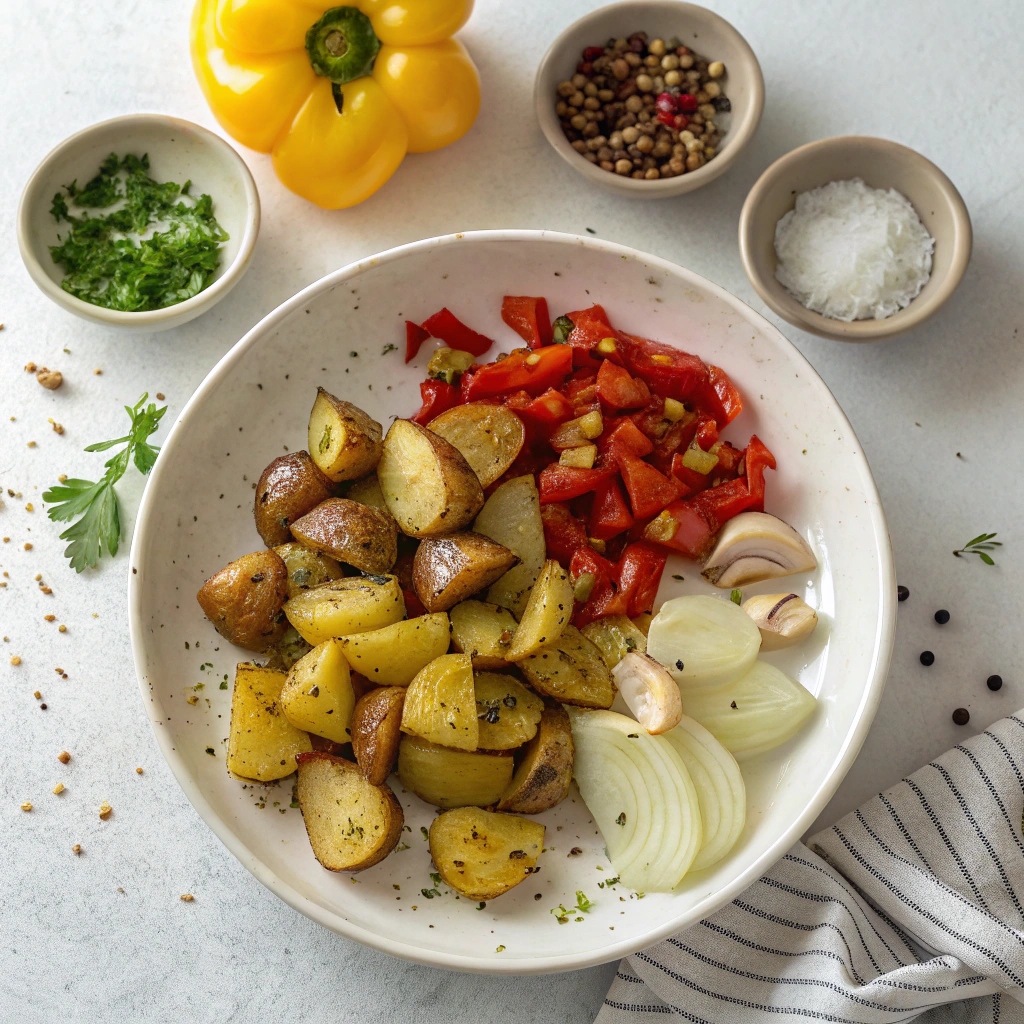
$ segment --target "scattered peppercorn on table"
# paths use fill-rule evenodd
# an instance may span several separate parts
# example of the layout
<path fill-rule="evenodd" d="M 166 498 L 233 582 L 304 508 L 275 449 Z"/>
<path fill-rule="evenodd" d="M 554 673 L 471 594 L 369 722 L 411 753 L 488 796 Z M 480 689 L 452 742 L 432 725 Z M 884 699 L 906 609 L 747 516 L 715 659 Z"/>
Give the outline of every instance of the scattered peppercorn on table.
<path fill-rule="evenodd" d="M 0 686 L 4 727 L 0 756 L 0 807 L 9 891 L 0 926 L 4 933 L 2 1005 L 23 1020 L 141 1021 L 313 1016 L 327 1004 L 346 1020 L 444 1014 L 453 1021 L 592 1021 L 615 967 L 519 980 L 441 973 L 394 960 L 328 933 L 274 898 L 225 851 L 187 801 L 158 752 L 138 694 L 126 626 L 127 546 L 145 477 L 128 472 L 120 483 L 123 532 L 120 554 L 79 575 L 69 568 L 41 494 L 63 475 L 87 474 L 109 456 L 82 454 L 86 444 L 124 433 L 125 407 L 145 392 L 170 407 L 155 444 L 213 364 L 264 314 L 327 271 L 406 241 L 472 226 L 545 227 L 624 242 L 689 267 L 763 310 L 742 272 L 735 241 L 736 217 L 747 189 L 767 163 L 796 145 L 827 135 L 854 132 L 900 139 L 936 161 L 958 183 L 971 209 L 978 242 L 974 272 L 927 330 L 878 346 L 839 345 L 782 326 L 831 386 L 863 443 L 883 497 L 903 587 L 890 682 L 866 746 L 822 820 L 833 820 L 960 740 L 1024 705 L 1018 576 L 1024 565 L 1014 454 L 1023 443 L 1018 280 L 1024 253 L 1024 138 L 1010 129 L 964 140 L 951 127 L 935 69 L 954 38 L 993 124 L 1015 125 L 1014 95 L 1004 87 L 1024 25 L 1024 9 L 996 0 L 983 20 L 951 0 L 811 11 L 795 0 L 732 0 L 720 11 L 749 39 L 764 67 L 769 97 L 758 137 L 728 174 L 698 193 L 650 205 L 591 191 L 550 149 L 534 122 L 530 97 L 536 63 L 554 36 L 596 3 L 478 0 L 464 29 L 460 3 L 424 2 L 429 33 L 415 37 L 426 63 L 381 61 L 413 42 L 381 28 L 382 1 L 356 4 L 380 46 L 372 75 L 354 58 L 332 76 L 315 75 L 304 34 L 329 14 L 327 5 L 267 0 L 264 26 L 215 24 L 220 4 L 199 0 L 192 38 L 213 113 L 194 75 L 183 8 L 146 0 L 113 19 L 107 5 L 81 0 L 72 19 L 52 0 L 0 9 L 0 30 L 19 41 L 0 67 L 9 150 L 2 168 L 5 223 L 12 221 L 21 187 L 45 151 L 84 125 L 133 109 L 162 110 L 232 134 L 257 180 L 263 205 L 263 232 L 248 275 L 214 313 L 158 338 L 119 336 L 67 316 L 29 284 L 8 233 L 0 265 Z M 717 143 L 657 104 L 696 69 L 711 107 L 730 95 L 728 67 L 716 78 L 714 49 L 698 40 L 693 65 L 651 34 L 642 50 L 629 49 L 552 101 L 603 115 L 608 104 L 623 104 L 607 124 L 585 117 L 577 147 L 611 173 L 690 172 L 691 132 L 705 160 Z M 181 651 L 182 709 L 221 685 L 193 637 Z M 316 137 L 317 118 L 337 107 L 335 92 L 366 111 L 358 137 Z M 651 89 L 617 97 L 615 61 L 635 52 L 650 71 Z M 993 565 L 953 550 L 984 533 L 998 533 Z M 660 125 L 651 136 L 619 122 L 639 102 Z M 263 101 L 236 88 L 262 75 L 279 83 Z M 335 59 L 337 24 L 324 20 L 316 46 Z M 252 800 L 276 817 L 279 791 L 255 788 Z M 287 127 L 280 103 L 286 92 L 306 113 Z M 249 33 L 245 59 L 223 41 L 234 30 Z M 558 835 L 546 856 L 571 856 L 574 839 Z M 403 330 L 398 317 L 382 331 L 382 344 Z M 884 102 L 866 92 L 865 82 L 884 82 Z M 273 19 L 300 11 L 301 31 Z M 373 176 L 351 173 L 372 153 Z"/>

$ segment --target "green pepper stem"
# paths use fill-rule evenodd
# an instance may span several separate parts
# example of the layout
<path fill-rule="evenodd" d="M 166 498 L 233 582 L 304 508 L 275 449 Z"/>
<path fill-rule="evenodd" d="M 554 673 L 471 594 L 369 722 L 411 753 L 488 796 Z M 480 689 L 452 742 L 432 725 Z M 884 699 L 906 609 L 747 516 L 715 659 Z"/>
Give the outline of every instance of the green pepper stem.
<path fill-rule="evenodd" d="M 381 45 L 368 17 L 355 7 L 344 6 L 328 9 L 306 34 L 306 47 L 313 71 L 340 86 L 370 73 Z"/>

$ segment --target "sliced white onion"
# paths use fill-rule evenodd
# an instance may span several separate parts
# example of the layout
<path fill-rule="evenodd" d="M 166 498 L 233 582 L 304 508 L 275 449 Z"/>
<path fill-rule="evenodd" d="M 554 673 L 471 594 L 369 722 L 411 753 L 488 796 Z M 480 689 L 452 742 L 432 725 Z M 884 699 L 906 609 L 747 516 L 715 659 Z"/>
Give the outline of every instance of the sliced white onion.
<path fill-rule="evenodd" d="M 684 694 L 688 688 L 722 686 L 742 677 L 755 662 L 761 643 L 760 631 L 752 619 L 730 600 L 702 595 L 690 595 L 667 600 L 652 621 L 649 628 L 647 653 L 665 666 L 679 684 Z"/>
<path fill-rule="evenodd" d="M 746 798 L 745 787 L 737 761 L 709 731 L 691 718 L 684 716 L 677 727 L 663 734 L 676 749 L 688 770 L 697 793 L 704 832 L 703 844 L 692 864 L 692 870 L 701 870 L 711 866 L 724 857 L 734 845 L 743 829 L 746 817 Z"/>
<path fill-rule="evenodd" d="M 718 689 L 680 689 L 684 714 L 696 720 L 710 732 L 741 762 L 786 742 L 800 730 L 817 706 L 814 696 L 775 667 L 763 661 L 757 661 L 749 672 L 738 680 Z"/>
<path fill-rule="evenodd" d="M 669 740 L 648 734 L 632 719 L 609 711 L 569 708 L 575 751 L 574 774 L 582 796 L 602 834 L 613 867 L 624 885 L 642 892 L 667 892 L 676 887 L 689 869 L 703 842 L 698 795 L 680 754 Z"/>

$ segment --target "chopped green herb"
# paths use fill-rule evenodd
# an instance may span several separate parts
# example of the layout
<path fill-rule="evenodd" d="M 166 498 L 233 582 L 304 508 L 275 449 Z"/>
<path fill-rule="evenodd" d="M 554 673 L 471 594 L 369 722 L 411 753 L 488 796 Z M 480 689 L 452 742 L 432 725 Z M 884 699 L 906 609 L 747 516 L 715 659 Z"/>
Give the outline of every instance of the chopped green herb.
<path fill-rule="evenodd" d="M 435 886 L 442 884 L 442 879 L 439 873 L 435 872 L 430 872 L 430 876 Z"/>
<path fill-rule="evenodd" d="M 485 909 L 486 905 L 486 902 L 480 902 L 476 908 L 478 911 L 481 910 Z"/>
<path fill-rule="evenodd" d="M 43 501 L 54 506 L 47 511 L 51 521 L 68 522 L 78 517 L 82 517 L 59 536 L 70 542 L 64 553 L 77 573 L 97 564 L 105 547 L 111 556 L 116 555 L 120 539 L 120 518 L 118 501 L 114 486 L 127 470 L 131 461 L 142 475 L 148 474 L 156 460 L 160 448 L 148 444 L 148 439 L 157 429 L 167 407 L 158 409 L 153 403 L 145 405 L 148 396 L 145 392 L 134 407 L 124 407 L 132 422 L 129 434 L 113 440 L 94 444 L 84 448 L 86 452 L 105 451 L 121 443 L 124 448 L 105 463 L 106 473 L 98 482 L 75 478 L 58 483 L 42 494 Z"/>
<path fill-rule="evenodd" d="M 383 346 L 381 354 L 385 355 L 393 351 L 397 351 L 398 346 L 392 343 L 389 343 Z"/>
<path fill-rule="evenodd" d="M 424 839 L 428 839 L 428 831 L 426 827 L 422 826 L 419 828 Z"/>
<path fill-rule="evenodd" d="M 672 579 L 679 581 L 684 581 L 684 577 L 680 574 L 673 574 Z"/>
<path fill-rule="evenodd" d="M 587 898 L 583 891 L 577 890 L 575 894 L 576 896 L 576 908 L 581 912 L 589 912 L 595 904 Z"/>
<path fill-rule="evenodd" d="M 401 842 L 395 848 L 395 852 L 401 852 L 410 848 L 408 844 Z"/>
<path fill-rule="evenodd" d="M 602 882 L 598 882 L 598 888 L 610 888 L 616 884 L 620 882 L 619 876 L 615 876 Z"/>
<path fill-rule="evenodd" d="M 954 556 L 959 557 L 965 554 L 976 554 L 986 564 L 992 566 L 996 564 L 988 552 L 1002 546 L 1001 542 L 993 540 L 998 535 L 994 532 L 980 535 L 970 541 L 962 548 L 953 551 Z"/>
<path fill-rule="evenodd" d="M 430 899 L 441 896 L 441 894 L 438 890 L 434 888 L 430 889 L 422 888 L 421 893 L 425 898 Z"/>
<path fill-rule="evenodd" d="M 326 424 L 320 440 L 318 443 L 318 451 L 321 455 L 325 453 L 330 449 L 332 442 L 332 427 L 330 424 Z"/>
<path fill-rule="evenodd" d="M 732 589 L 730 595 L 730 599 L 734 604 L 738 605 L 742 605 L 742 593 L 740 589 Z"/>
<path fill-rule="evenodd" d="M 501 944 L 496 947 L 496 952 L 500 953 L 501 952 L 505 951 L 506 947 L 502 944 Z"/>
<path fill-rule="evenodd" d="M 359 354 L 357 351 L 353 350 L 349 353 L 350 358 L 358 358 Z"/>
<path fill-rule="evenodd" d="M 563 924 L 568 922 L 570 912 L 561 904 L 556 908 L 552 909 L 550 912 L 555 916 L 558 923 Z"/>

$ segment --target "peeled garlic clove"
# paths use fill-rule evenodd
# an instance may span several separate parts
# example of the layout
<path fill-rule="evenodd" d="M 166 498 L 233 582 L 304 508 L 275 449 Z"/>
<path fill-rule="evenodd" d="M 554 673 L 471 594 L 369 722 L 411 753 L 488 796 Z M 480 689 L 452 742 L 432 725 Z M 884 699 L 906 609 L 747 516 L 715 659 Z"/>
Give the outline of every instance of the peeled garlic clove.
<path fill-rule="evenodd" d="M 805 540 L 788 524 L 774 516 L 761 512 L 744 512 L 728 521 L 721 531 L 715 548 L 709 557 L 702 574 L 708 581 L 721 588 L 729 589 L 800 572 L 813 570 L 817 565 L 815 557 Z"/>
<path fill-rule="evenodd" d="M 625 655 L 612 670 L 612 676 L 622 698 L 641 726 L 649 733 L 655 735 L 668 731 L 678 725 L 682 716 L 682 705 L 678 686 L 673 678 L 663 666 L 648 655 L 633 652 Z"/>
<path fill-rule="evenodd" d="M 758 595 L 747 599 L 740 607 L 749 615 L 758 627 L 762 638 L 761 651 L 780 649 L 798 643 L 810 635 L 816 627 L 818 619 L 816 612 L 796 594 L 784 594 Z"/>

